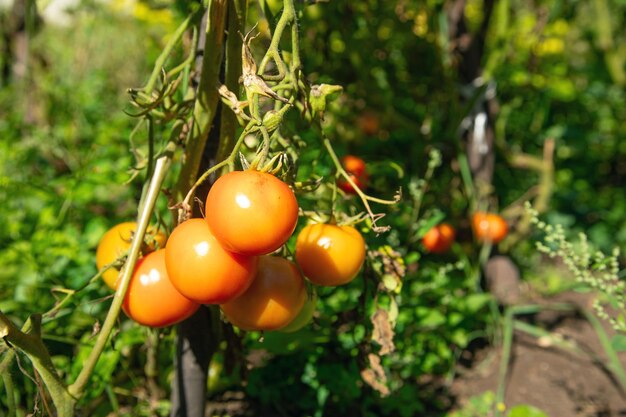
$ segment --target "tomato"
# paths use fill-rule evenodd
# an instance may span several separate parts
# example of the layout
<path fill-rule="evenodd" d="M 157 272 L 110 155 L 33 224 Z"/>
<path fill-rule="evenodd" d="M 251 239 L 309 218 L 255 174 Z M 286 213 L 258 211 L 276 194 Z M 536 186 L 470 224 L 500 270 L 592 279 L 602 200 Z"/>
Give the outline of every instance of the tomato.
<path fill-rule="evenodd" d="M 508 232 L 508 225 L 502 217 L 494 213 L 476 212 L 472 218 L 472 225 L 475 236 L 478 241 L 489 241 L 493 243 L 497 243 L 504 239 Z"/>
<path fill-rule="evenodd" d="M 286 326 L 280 329 L 281 332 L 290 333 L 297 331 L 304 327 L 310 323 L 313 317 L 314 313 L 316 309 L 317 299 L 317 293 L 313 290 L 312 294 L 306 298 L 306 300 L 303 306 L 297 316 Z"/>
<path fill-rule="evenodd" d="M 191 219 L 182 223 L 173 230 L 165 248 L 165 261 L 168 274 L 173 285 L 184 296 L 199 303 L 208 304 L 220 304 L 238 296 L 249 287 L 256 272 L 257 258 L 229 252 L 222 248 L 204 219 Z"/>
<path fill-rule="evenodd" d="M 363 159 L 353 155 L 345 155 L 341 161 L 343 166 L 346 171 L 353 174 L 358 177 L 363 176 L 366 172 L 366 165 Z"/>
<path fill-rule="evenodd" d="M 295 257 L 305 276 L 314 284 L 324 286 L 335 286 L 345 284 L 353 280 L 358 273 L 365 259 L 365 242 L 361 234 L 353 226 L 341 226 L 320 223 L 305 226 L 297 237 L 296 244 Z"/>
<path fill-rule="evenodd" d="M 452 245 L 455 239 L 455 229 L 450 224 L 442 223 L 430 229 L 422 238 L 422 243 L 428 252 L 440 254 L 448 251 Z"/>
<path fill-rule="evenodd" d="M 124 222 L 113 227 L 104 234 L 99 242 L 96 252 L 96 267 L 100 269 L 126 254 L 130 247 L 132 239 L 137 228 L 137 222 Z M 153 228 L 148 228 L 145 238 L 145 243 L 142 249 L 144 254 L 153 251 L 156 247 L 161 248 L 165 245 L 166 235 L 162 232 L 158 231 Z M 116 290 L 116 283 L 119 274 L 119 270 L 115 268 L 111 268 L 102 274 L 103 281 L 112 289 Z"/>
<path fill-rule="evenodd" d="M 374 135 L 378 133 L 380 129 L 380 122 L 379 118 L 377 114 L 371 111 L 365 111 L 359 116 L 357 120 L 357 124 L 362 133 L 366 135 L 370 136 Z"/>
<path fill-rule="evenodd" d="M 219 178 L 211 188 L 206 200 L 206 219 L 214 235 L 226 250 L 246 255 L 259 255 L 271 253 L 282 246 L 289 238 L 296 227 L 298 216 L 298 204 L 294 194 L 287 184 L 270 174 L 252 170 L 231 172 Z"/>
<path fill-rule="evenodd" d="M 353 155 L 347 155 L 342 158 L 342 165 L 357 187 L 361 189 L 366 189 L 369 178 L 364 160 Z M 353 186 L 344 178 L 342 177 L 338 179 L 337 184 L 344 192 L 351 194 L 357 194 Z"/>
<path fill-rule="evenodd" d="M 132 277 L 122 306 L 125 313 L 133 320 L 143 325 L 153 327 L 162 327 L 171 325 L 181 321 L 190 316 L 198 309 L 199 304 L 181 295 L 172 284 L 167 273 L 165 263 L 165 249 L 160 249 L 139 260 Z"/>
<path fill-rule="evenodd" d="M 345 192 L 349 194 L 357 194 L 354 188 L 345 178 L 340 178 L 337 182 L 337 186 Z M 366 188 L 366 181 L 364 181 L 362 177 L 358 177 L 353 174 L 349 173 L 348 175 L 358 188 L 362 190 Z"/>
<path fill-rule="evenodd" d="M 287 325 L 294 320 L 302 308 L 306 300 L 306 291 L 305 282 L 295 264 L 285 258 L 269 256 L 263 256 L 259 258 L 258 271 L 251 285 L 241 296 L 221 305 L 222 310 L 226 317 L 232 324 L 245 330 L 277 330 Z"/>

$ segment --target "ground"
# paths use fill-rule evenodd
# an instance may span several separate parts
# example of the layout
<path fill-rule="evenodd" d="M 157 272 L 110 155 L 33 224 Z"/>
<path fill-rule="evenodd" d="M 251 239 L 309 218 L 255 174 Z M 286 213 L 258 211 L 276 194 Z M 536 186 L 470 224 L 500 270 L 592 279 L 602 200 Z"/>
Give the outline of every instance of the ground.
<path fill-rule="evenodd" d="M 515 333 L 505 395 L 505 404 L 509 408 L 517 404 L 529 404 L 541 409 L 550 417 L 611 417 L 626 416 L 626 394 L 607 367 L 607 358 L 597 333 L 589 322 L 581 315 L 574 312 L 561 312 L 547 311 L 524 319 L 547 330 L 573 345 L 578 346 L 582 352 L 577 354 L 570 350 L 557 347 L 546 338 L 533 337 L 519 331 Z M 475 352 L 471 365 L 462 367 L 449 392 L 456 400 L 456 408 L 462 407 L 471 397 L 489 390 L 496 392 L 501 351 L 498 347 L 487 347 Z M 543 304 L 568 302 L 587 309 L 591 309 L 591 295 L 569 292 L 552 299 L 534 300 Z M 626 368 L 626 354 L 620 354 L 619 358 L 623 368 Z M 605 324 L 604 329 L 610 334 L 610 330 Z"/>

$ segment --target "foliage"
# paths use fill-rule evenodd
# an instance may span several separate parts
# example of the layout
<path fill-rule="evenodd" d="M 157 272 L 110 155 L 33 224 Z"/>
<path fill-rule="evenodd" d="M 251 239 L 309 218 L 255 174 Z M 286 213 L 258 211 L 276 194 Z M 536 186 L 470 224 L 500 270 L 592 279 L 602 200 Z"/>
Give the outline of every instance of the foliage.
<path fill-rule="evenodd" d="M 227 389 L 245 390 L 246 398 L 269 415 L 414 415 L 446 409 L 427 385 L 451 378 L 457 358 L 476 338 L 496 339 L 497 308 L 491 295 L 482 290 L 481 268 L 491 248 L 474 243 L 469 218 L 477 203 L 464 163 L 465 149 L 460 133 L 471 111 L 461 93 L 458 59 L 448 43 L 447 3 L 369 0 L 360 2 L 298 2 L 299 56 L 293 46 L 293 34 L 288 34 L 275 46 L 277 55 L 263 63 L 279 21 L 281 5 L 263 1 L 249 8 L 246 42 L 254 64 L 273 71 L 302 60 L 302 73 L 295 72 L 269 86 L 295 90 L 291 104 L 252 98 L 263 86 L 247 83 L 245 92 L 222 90 L 222 113 L 234 110 L 242 124 L 237 129 L 241 154 L 253 163 L 286 151 L 282 173 L 294 186 L 303 213 L 294 237 L 309 219 L 356 220 L 369 248 L 365 267 L 357 279 L 342 287 L 320 288 L 313 323 L 294 333 L 237 333 L 245 353 L 263 358 L 248 365 L 232 341 L 222 343 L 213 361 L 222 383 L 209 384 L 214 398 Z M 69 302 L 43 318 L 43 339 L 64 382 L 75 381 L 90 355 L 110 304 L 107 287 L 95 278 L 94 251 L 99 238 L 111 225 L 137 217 L 137 201 L 144 201 L 154 161 L 180 133 L 193 112 L 187 92 L 191 90 L 193 38 L 189 32 L 163 63 L 164 72 L 148 72 L 187 15 L 196 26 L 198 2 L 116 1 L 111 8 L 87 1 L 75 10 L 70 28 L 43 25 L 31 36 L 29 73 L 3 84 L 0 96 L 0 230 L 0 310 L 21 328 L 31 313 L 48 311 L 69 293 Z M 492 189 L 487 191 L 490 208 L 510 213 L 535 192 L 538 176 L 521 174 L 516 156 L 540 154 L 548 139 L 556 139 L 551 208 L 545 216 L 575 231 L 590 228 L 589 236 L 602 249 L 626 243 L 626 198 L 620 186 L 625 170 L 624 69 L 619 39 L 623 39 L 623 13 L 602 14 L 603 6 L 623 12 L 625 2 L 602 0 L 586 3 L 499 1 L 486 36 L 483 79 L 495 82 L 499 113 L 495 120 L 496 170 Z M 84 414 L 167 415 L 175 331 L 147 330 L 121 317 L 78 405 Z M 610 295 L 615 306 L 624 306 L 618 252 L 609 258 L 572 252 L 559 229 L 551 229 L 549 242 L 539 250 L 567 258 L 579 280 Z M 21 413 L 48 408 L 32 365 L 21 354 L 11 368 L 16 403 Z M 369 176 L 365 190 L 373 199 L 343 194 L 334 185 L 342 174 L 338 159 L 349 153 L 365 159 Z M 152 221 L 171 227 L 178 221 L 168 207 L 182 201 L 180 181 L 187 169 L 175 164 L 165 181 Z M 427 254 L 419 241 L 426 231 L 445 220 L 455 226 L 459 236 L 450 254 Z M 544 280 L 546 264 L 522 233 L 521 242 L 509 249 L 520 265 Z M 493 395 L 487 393 L 453 416 L 485 415 L 493 406 Z M 471 0 L 464 9 L 471 31 L 479 31 L 486 2 Z M 521 405 L 510 410 L 508 416 L 542 416 L 538 410 Z M 178 163 L 193 154 L 189 149 L 177 149 L 171 157 Z M 235 167 L 238 155 L 225 153 L 222 166 Z M 392 199 L 402 189 L 403 199 L 395 205 L 378 204 Z M 249 122 L 262 114 L 266 132 Z M 290 257 L 296 246 L 292 238 L 282 253 Z M 609 268 L 610 280 L 596 279 L 597 273 Z M 0 397 L 0 409 L 8 407 L 11 399 Z M 123 112 L 144 116 L 139 123 Z M 613 323 L 623 329 L 623 316 Z M 17 377 L 21 370 L 34 378 Z M 2 343 L 0 354 L 11 349 Z"/>

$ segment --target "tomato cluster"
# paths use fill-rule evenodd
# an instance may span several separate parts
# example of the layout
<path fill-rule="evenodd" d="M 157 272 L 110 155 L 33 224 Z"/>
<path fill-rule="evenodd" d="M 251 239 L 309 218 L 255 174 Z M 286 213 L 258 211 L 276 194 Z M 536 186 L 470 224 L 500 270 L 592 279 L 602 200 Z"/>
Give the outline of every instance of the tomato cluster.
<path fill-rule="evenodd" d="M 288 259 L 270 254 L 284 245 L 294 232 L 298 218 L 298 204 L 294 194 L 287 184 L 270 174 L 252 170 L 231 172 L 219 178 L 210 190 L 206 200 L 206 218 L 185 220 L 173 230 L 164 247 L 141 258 L 136 265 L 123 305 L 124 312 L 134 320 L 144 325 L 155 327 L 168 326 L 189 317 L 202 304 L 217 304 L 231 323 L 245 330 L 277 330 L 294 331 L 309 323 L 315 309 L 316 296 L 313 290 L 308 297 L 303 273 L 313 284 L 325 286 L 343 285 L 354 279 L 362 266 L 365 256 L 365 241 L 355 227 L 330 224 L 314 224 L 305 226 L 297 238 L 295 258 L 298 265 Z M 130 237 L 116 240 L 117 246 L 109 241 L 120 234 L 117 226 L 103 237 L 97 253 L 109 253 L 106 259 L 119 257 L 130 246 Z M 161 247 L 165 239 L 164 234 L 158 243 Z"/>

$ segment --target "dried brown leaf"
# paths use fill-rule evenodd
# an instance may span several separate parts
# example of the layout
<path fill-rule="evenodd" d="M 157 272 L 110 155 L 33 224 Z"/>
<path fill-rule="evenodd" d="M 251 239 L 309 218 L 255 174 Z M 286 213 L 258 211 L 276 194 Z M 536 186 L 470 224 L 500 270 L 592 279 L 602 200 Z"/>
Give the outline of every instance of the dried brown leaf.
<path fill-rule="evenodd" d="M 379 355 L 383 356 L 392 352 L 396 349 L 393 340 L 394 332 L 388 312 L 386 310 L 379 308 L 372 316 L 371 320 L 373 325 L 372 339 L 381 346 L 379 353 Z"/>

